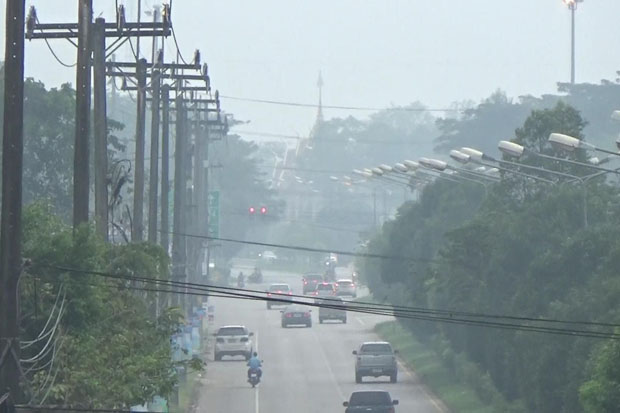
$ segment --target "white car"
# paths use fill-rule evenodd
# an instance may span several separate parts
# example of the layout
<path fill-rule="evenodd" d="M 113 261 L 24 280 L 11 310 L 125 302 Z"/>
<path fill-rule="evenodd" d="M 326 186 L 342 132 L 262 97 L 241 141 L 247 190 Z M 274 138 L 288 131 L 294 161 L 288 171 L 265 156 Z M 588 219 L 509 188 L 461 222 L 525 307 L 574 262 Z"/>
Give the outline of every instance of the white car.
<path fill-rule="evenodd" d="M 272 251 L 266 250 L 260 255 L 262 259 L 269 262 L 273 262 L 277 260 L 277 255 Z"/>
<path fill-rule="evenodd" d="M 357 297 L 357 288 L 354 282 L 350 279 L 341 279 L 336 282 L 336 295 L 341 296 L 348 296 Z"/>
<path fill-rule="evenodd" d="M 250 360 L 253 350 L 253 343 L 251 337 L 254 335 L 245 326 L 237 325 L 221 326 L 215 334 L 216 340 L 214 350 L 214 359 L 217 361 L 221 361 L 223 356 L 243 356 L 246 360 Z"/>

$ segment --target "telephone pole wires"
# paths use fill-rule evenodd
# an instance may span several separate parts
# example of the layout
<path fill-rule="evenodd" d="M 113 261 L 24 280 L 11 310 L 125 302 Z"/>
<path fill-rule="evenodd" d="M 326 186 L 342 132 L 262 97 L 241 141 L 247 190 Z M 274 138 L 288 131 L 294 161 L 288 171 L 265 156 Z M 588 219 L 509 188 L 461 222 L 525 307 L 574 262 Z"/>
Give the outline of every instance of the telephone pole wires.
<path fill-rule="evenodd" d="M 136 132 L 136 142 L 134 166 L 134 183 L 132 241 L 139 242 L 143 240 L 143 230 L 144 194 L 145 134 L 146 98 L 146 75 L 147 63 L 146 59 L 138 59 L 136 70 L 137 86 L 137 109 Z"/>
<path fill-rule="evenodd" d="M 0 390 L 3 394 L 7 390 L 17 399 L 21 394 L 19 385 L 22 376 L 19 362 L 20 358 L 19 323 L 20 314 L 18 302 L 20 273 L 22 268 L 22 182 L 23 160 L 23 113 L 24 91 L 24 40 L 25 0 L 12 0 L 6 2 L 5 78 L 3 124 L 2 183 L 2 206 L 0 219 Z"/>

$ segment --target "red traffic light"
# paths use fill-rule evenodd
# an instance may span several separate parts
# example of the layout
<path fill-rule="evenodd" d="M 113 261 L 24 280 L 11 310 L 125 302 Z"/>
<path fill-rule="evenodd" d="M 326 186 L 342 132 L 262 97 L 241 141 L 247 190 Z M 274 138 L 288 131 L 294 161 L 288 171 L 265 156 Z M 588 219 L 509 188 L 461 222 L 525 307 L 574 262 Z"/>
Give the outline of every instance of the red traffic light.
<path fill-rule="evenodd" d="M 267 213 L 267 208 L 263 206 L 263 207 L 260 208 L 260 213 L 264 215 L 265 214 Z"/>
<path fill-rule="evenodd" d="M 252 206 L 250 207 L 249 208 L 249 212 L 250 214 L 254 214 L 256 211 L 254 207 Z"/>

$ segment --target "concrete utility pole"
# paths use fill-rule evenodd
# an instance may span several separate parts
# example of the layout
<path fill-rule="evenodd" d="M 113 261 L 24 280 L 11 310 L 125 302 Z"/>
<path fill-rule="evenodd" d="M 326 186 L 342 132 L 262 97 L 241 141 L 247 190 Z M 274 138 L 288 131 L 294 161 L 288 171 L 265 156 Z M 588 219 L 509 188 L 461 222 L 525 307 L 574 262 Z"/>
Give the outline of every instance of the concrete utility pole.
<path fill-rule="evenodd" d="M 105 59 L 106 42 L 105 39 L 105 19 L 99 17 L 95 22 L 93 33 L 93 66 L 94 72 L 93 76 L 94 90 L 94 145 L 95 167 L 95 220 L 97 233 L 107 241 L 108 239 L 108 186 L 107 182 L 108 170 L 107 137 L 107 117 Z"/>
<path fill-rule="evenodd" d="M 80 223 L 88 222 L 89 194 L 89 145 L 90 111 L 91 85 L 91 50 L 92 0 L 78 0 L 78 28 L 76 86 L 76 111 L 75 126 L 73 196 L 73 223 L 75 229 Z"/>
<path fill-rule="evenodd" d="M 170 229 L 169 222 L 169 146 L 170 139 L 169 134 L 170 116 L 169 112 L 170 102 L 170 85 L 164 84 L 161 89 L 162 111 L 162 160 L 161 183 L 161 230 L 160 243 L 167 253 L 169 249 L 169 235 L 168 233 Z"/>
<path fill-rule="evenodd" d="M 157 243 L 157 223 L 158 201 L 158 178 L 159 138 L 160 116 L 160 91 L 161 79 L 159 70 L 154 70 L 151 81 L 152 89 L 151 112 L 151 130 L 150 153 L 149 186 L 149 203 L 148 226 L 148 241 L 152 243 Z"/>
<path fill-rule="evenodd" d="M 173 232 L 172 257 L 173 277 L 174 281 L 185 282 L 186 274 L 186 241 L 183 235 L 184 227 L 185 197 L 185 170 L 186 138 L 186 114 L 183 96 L 179 93 L 176 99 L 176 132 L 175 155 L 174 195 L 173 218 Z M 183 307 L 184 304 L 179 293 L 176 296 L 176 303 L 178 307 Z"/>
<path fill-rule="evenodd" d="M 24 40 L 25 0 L 20 0 L 6 1 L 6 29 L 4 69 L 5 73 L 2 169 L 2 206 L 0 218 L 0 390 L 0 397 L 7 390 L 17 399 L 21 398 L 20 383 L 21 379 L 20 356 L 19 321 L 20 317 L 18 301 L 19 293 L 19 282 L 22 266 L 22 252 L 21 248 L 22 236 L 22 181 L 23 159 L 23 113 L 24 91 Z"/>
<path fill-rule="evenodd" d="M 137 86 L 137 109 L 136 132 L 136 139 L 134 169 L 133 217 L 132 238 L 132 242 L 139 242 L 143 240 L 144 189 L 145 135 L 146 95 L 146 75 L 147 63 L 146 59 L 138 59 L 136 70 Z"/>
<path fill-rule="evenodd" d="M 79 0 L 79 23 L 51 23 L 41 24 L 36 17 L 36 11 L 33 6 L 28 17 L 26 39 L 78 39 L 77 44 L 78 48 L 76 110 L 76 129 L 74 159 L 74 189 L 73 222 L 75 226 L 88 220 L 89 194 L 89 129 L 91 78 L 91 51 L 93 51 L 94 59 L 99 65 L 132 37 L 145 36 L 151 37 L 160 36 L 167 36 L 171 34 L 169 6 L 163 5 L 162 22 L 158 22 L 138 24 L 125 22 L 124 8 L 121 4 L 117 11 L 117 22 L 106 24 L 103 19 L 99 20 L 97 39 L 93 39 L 92 8 L 92 0 Z M 104 207 L 102 200 L 108 187 L 101 186 L 101 182 L 107 182 L 107 171 L 102 163 L 104 161 L 102 139 L 105 133 L 107 141 L 107 124 L 104 129 L 107 114 L 105 100 L 105 78 L 102 87 L 100 78 L 95 80 L 98 89 L 94 91 L 96 96 L 95 122 L 97 126 L 96 135 L 98 139 L 95 144 L 96 162 L 95 174 L 101 176 L 95 177 L 97 226 L 100 233 L 105 236 L 103 226 L 107 219 L 107 207 Z M 107 49 L 105 39 L 109 37 L 116 38 Z M 101 76 L 100 65 L 95 74 Z"/>

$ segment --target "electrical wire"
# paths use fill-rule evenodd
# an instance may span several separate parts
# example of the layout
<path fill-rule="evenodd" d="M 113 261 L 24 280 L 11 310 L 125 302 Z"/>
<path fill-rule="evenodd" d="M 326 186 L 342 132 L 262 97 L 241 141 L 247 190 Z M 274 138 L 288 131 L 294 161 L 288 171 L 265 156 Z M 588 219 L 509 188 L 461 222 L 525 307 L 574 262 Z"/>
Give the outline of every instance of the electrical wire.
<path fill-rule="evenodd" d="M 64 305 L 66 301 L 66 289 L 63 295 L 63 297 L 56 321 L 48 340 L 40 352 L 36 355 L 30 358 L 26 359 L 21 359 L 20 362 L 23 363 L 33 363 L 37 362 L 45 357 L 46 351 L 53 339 L 56 331 L 60 323 L 61 318 L 64 313 Z"/>
<path fill-rule="evenodd" d="M 590 330 L 584 330 L 522 324 L 499 321 L 488 321 L 505 319 L 516 321 L 573 325 L 577 324 L 601 327 L 620 327 L 619 324 L 583 321 L 561 320 L 486 314 L 477 314 L 450 310 L 420 309 L 419 308 L 388 305 L 379 305 L 372 303 L 358 302 L 347 305 L 347 311 L 411 319 L 512 330 L 546 333 L 559 335 L 611 339 L 620 339 L 620 334 Z M 229 298 L 257 299 L 268 301 L 303 305 L 316 307 L 341 308 L 336 305 L 327 304 L 323 301 L 311 303 L 297 300 L 297 298 L 307 299 L 308 297 L 296 295 L 290 295 L 285 298 L 279 298 L 267 296 L 261 291 L 166 280 L 161 280 L 153 278 L 108 273 L 99 271 L 88 271 L 53 265 L 47 267 L 70 273 L 98 275 L 102 277 L 135 282 L 144 282 L 177 289 L 167 290 L 160 289 L 160 292 L 183 294 L 188 293 L 177 288 L 189 289 L 193 295 L 202 295 L 198 291 L 203 292 L 202 296 L 209 296 L 211 292 L 225 295 Z"/>
<path fill-rule="evenodd" d="M 403 145 L 429 145 L 434 144 L 434 141 L 415 142 L 404 140 L 380 140 L 354 139 L 351 141 L 332 139 L 313 138 L 318 142 L 330 142 L 349 143 L 353 144 L 357 143 L 362 144 Z M 293 140 L 308 140 L 312 138 L 308 137 L 307 137 L 266 132 L 240 130 L 238 131 L 231 131 L 230 134 L 242 134 L 259 136 L 272 137 Z"/>
<path fill-rule="evenodd" d="M 415 112 L 463 112 L 465 109 L 451 108 L 423 108 L 401 107 L 390 107 L 386 108 L 374 107 L 349 106 L 329 105 L 320 105 L 312 103 L 304 103 L 285 101 L 280 101 L 263 99 L 240 97 L 225 95 L 220 95 L 220 98 L 239 101 L 286 106 L 315 108 L 332 109 L 352 110 L 367 111 L 392 111 Z"/>
<path fill-rule="evenodd" d="M 48 39 L 44 37 L 44 40 L 49 50 L 58 63 L 65 67 L 70 68 L 77 66 L 77 62 L 72 64 L 68 64 L 64 62 L 61 60 L 53 49 Z M 41 24 L 37 16 L 36 20 L 37 24 Z M 41 28 L 41 33 L 45 33 L 44 32 Z"/>
<path fill-rule="evenodd" d="M 184 58 L 180 50 L 176 35 L 174 28 L 173 26 L 171 29 L 173 40 L 175 44 L 177 52 L 177 54 L 183 63 L 187 65 L 188 64 L 186 60 Z"/>
<path fill-rule="evenodd" d="M 47 337 L 52 330 L 46 331 L 49 324 L 54 314 L 61 294 L 64 286 L 64 284 L 61 284 L 58 291 L 54 304 L 47 319 L 46 323 L 39 334 L 34 340 L 26 341 L 20 341 L 21 347 L 22 350 L 28 348 L 33 344 L 41 340 L 42 338 Z"/>

